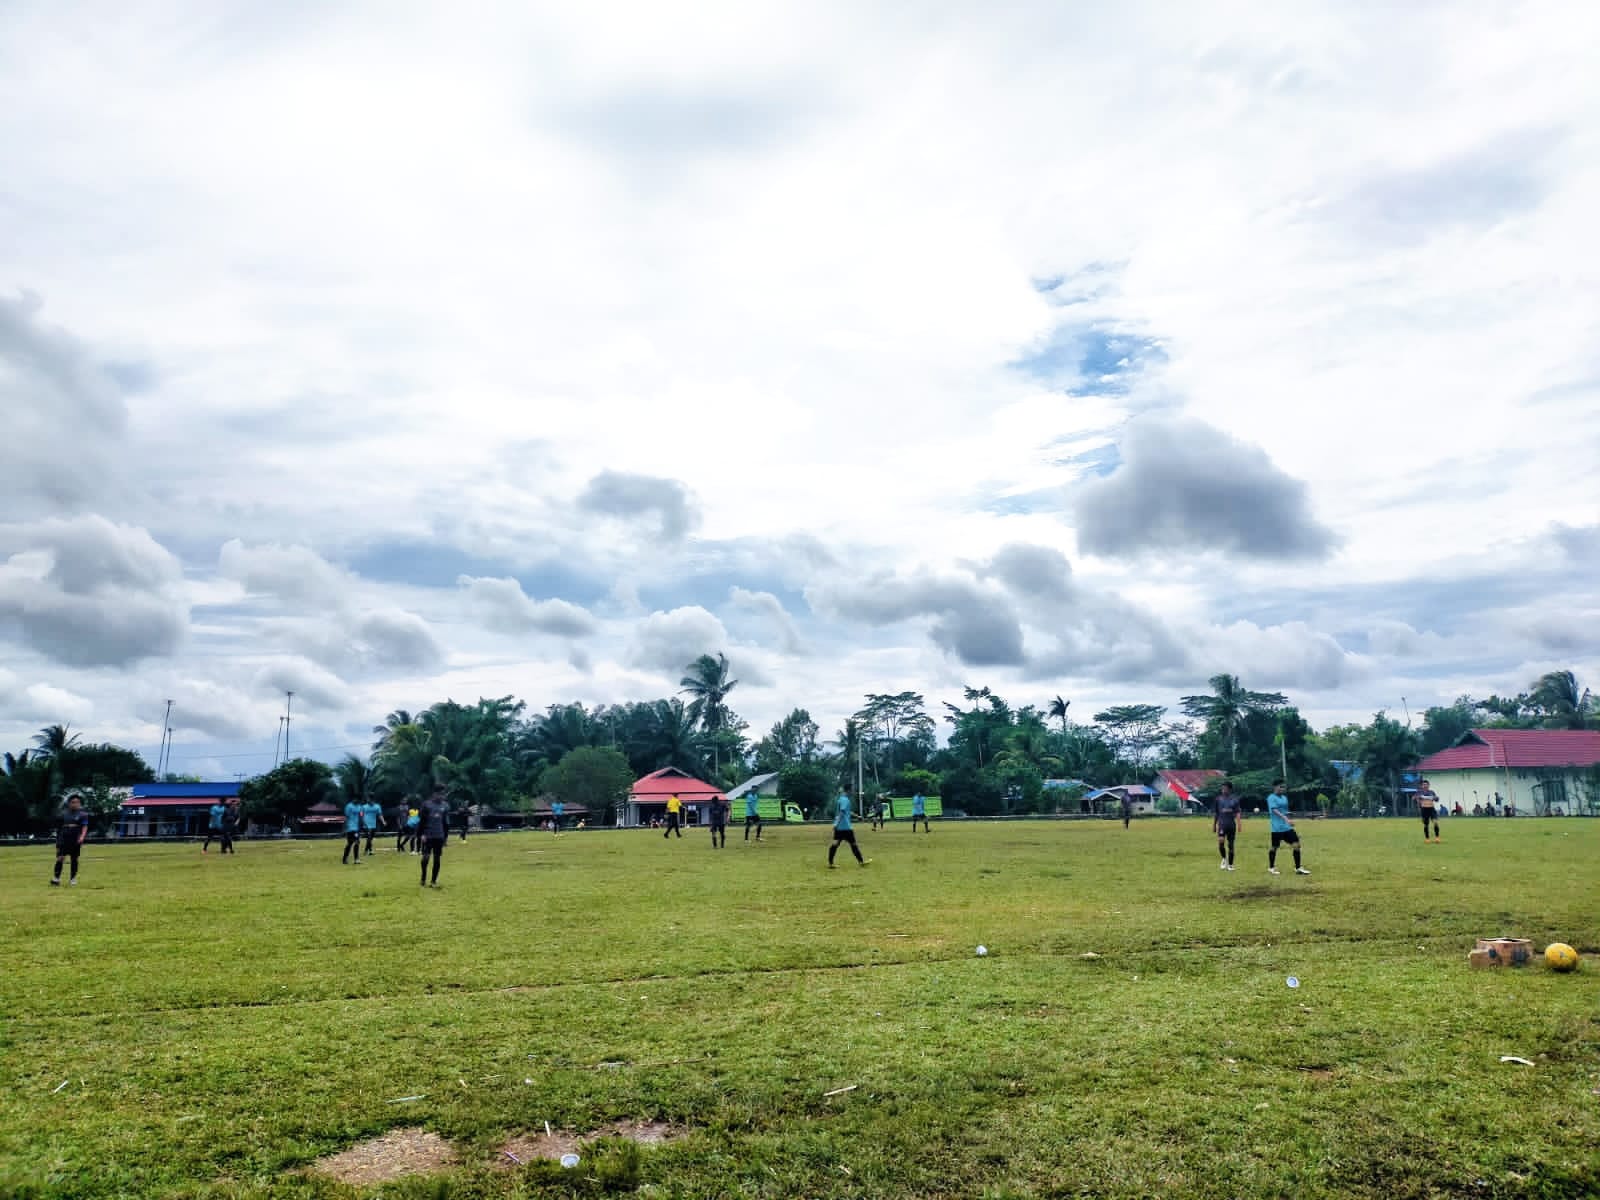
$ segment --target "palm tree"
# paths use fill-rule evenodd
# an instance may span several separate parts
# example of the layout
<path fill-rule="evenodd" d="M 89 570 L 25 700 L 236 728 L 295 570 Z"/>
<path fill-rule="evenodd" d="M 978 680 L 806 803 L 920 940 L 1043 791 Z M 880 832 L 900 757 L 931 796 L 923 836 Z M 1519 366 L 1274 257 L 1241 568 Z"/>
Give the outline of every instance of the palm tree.
<path fill-rule="evenodd" d="M 688 665 L 688 672 L 680 681 L 681 694 L 689 694 L 700 707 L 702 727 L 711 740 L 715 772 L 720 767 L 717 737 L 727 723 L 728 711 L 725 702 L 727 695 L 738 685 L 738 680 L 728 679 L 728 660 L 720 651 L 717 655 L 703 654 Z"/>
<path fill-rule="evenodd" d="M 1547 672 L 1533 684 L 1528 698 L 1546 713 L 1546 724 L 1558 728 L 1580 730 L 1587 728 L 1590 717 L 1596 707 L 1594 698 L 1587 688 L 1581 690 L 1575 673 L 1569 669 Z"/>
<path fill-rule="evenodd" d="M 699 702 L 687 705 L 677 698 L 658 700 L 652 705 L 649 725 L 644 735 L 646 756 L 658 769 L 670 766 L 694 774 L 702 770 L 705 736 L 699 727 L 702 719 Z"/>
<path fill-rule="evenodd" d="M 1205 721 L 1208 727 L 1220 735 L 1228 746 L 1230 762 L 1236 761 L 1237 738 L 1252 713 L 1281 707 L 1287 703 L 1284 694 L 1255 692 L 1244 688 L 1236 675 L 1220 674 L 1209 678 L 1212 694 L 1183 696 L 1181 702 L 1185 715 Z"/>
<path fill-rule="evenodd" d="M 44 727 L 33 739 L 37 750 L 36 757 L 57 760 L 78 745 L 80 741 L 79 735 L 69 733 L 69 726 L 58 724 Z"/>
<path fill-rule="evenodd" d="M 1062 734 L 1065 735 L 1067 730 L 1067 720 L 1070 701 L 1063 699 L 1058 693 L 1049 703 L 1047 712 L 1050 718 L 1060 720 Z"/>
<path fill-rule="evenodd" d="M 376 738 L 373 748 L 375 753 L 381 750 L 386 742 L 395 731 L 402 727 L 414 725 L 416 718 L 408 710 L 398 709 L 389 713 L 382 725 L 374 726 L 372 731 Z"/>
<path fill-rule="evenodd" d="M 373 769 L 360 758 L 352 754 L 348 754 L 334 767 L 334 772 L 339 782 L 339 786 L 347 801 L 353 801 L 359 804 L 366 802 L 373 780 Z"/>

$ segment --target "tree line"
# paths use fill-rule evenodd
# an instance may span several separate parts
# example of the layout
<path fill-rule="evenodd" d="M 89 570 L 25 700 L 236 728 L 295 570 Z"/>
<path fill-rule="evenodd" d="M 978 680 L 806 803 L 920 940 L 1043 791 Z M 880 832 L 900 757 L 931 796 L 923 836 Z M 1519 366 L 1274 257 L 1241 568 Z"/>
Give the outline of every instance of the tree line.
<path fill-rule="evenodd" d="M 257 821 L 297 820 L 317 803 L 374 800 L 389 808 L 442 787 L 453 803 L 483 812 L 528 813 L 543 796 L 586 807 L 596 823 L 607 820 L 636 777 L 671 766 L 727 789 L 755 774 L 776 774 L 781 795 L 813 812 L 840 788 L 860 785 L 867 794 L 940 795 L 946 810 L 984 815 L 1073 811 L 1087 788 L 1152 780 L 1157 768 L 1218 768 L 1247 796 L 1264 794 L 1279 773 L 1289 778 L 1292 802 L 1354 813 L 1398 808 L 1402 778 L 1421 756 L 1455 744 L 1470 727 L 1600 729 L 1600 707 L 1571 671 L 1549 672 L 1514 697 L 1462 698 L 1424 710 L 1417 729 L 1382 710 L 1369 721 L 1314 731 L 1283 693 L 1251 691 L 1230 673 L 1211 678 L 1207 691 L 1181 697 L 1175 712 L 1154 702 L 1112 705 L 1076 722 L 1070 700 L 1058 695 L 1040 704 L 1014 704 L 988 686 L 964 687 L 961 699 L 931 706 L 918 691 L 873 693 L 828 737 L 804 708 L 795 708 L 758 738 L 730 703 L 738 685 L 724 656 L 706 654 L 687 666 L 677 696 L 593 707 L 559 702 L 534 713 L 515 697 L 482 698 L 469 705 L 446 699 L 419 711 L 395 710 L 374 727 L 372 751 L 333 763 L 296 758 L 244 783 L 241 794 L 246 815 Z M 66 791 L 79 790 L 97 815 L 116 807 L 109 789 L 155 778 L 139 754 L 114 745 L 88 744 L 59 724 L 41 731 L 29 749 L 4 756 L 0 788 L 0 832 L 13 833 L 48 828 Z"/>

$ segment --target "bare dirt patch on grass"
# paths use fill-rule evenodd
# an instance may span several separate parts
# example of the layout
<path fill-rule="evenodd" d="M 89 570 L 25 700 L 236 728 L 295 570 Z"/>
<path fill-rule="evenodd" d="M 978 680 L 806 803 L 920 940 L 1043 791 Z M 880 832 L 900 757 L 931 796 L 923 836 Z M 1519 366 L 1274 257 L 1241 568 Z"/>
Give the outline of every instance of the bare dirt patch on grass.
<path fill-rule="evenodd" d="M 616 1138 L 631 1141 L 643 1146 L 658 1146 L 685 1136 L 686 1129 L 663 1122 L 641 1122 L 617 1121 L 585 1134 L 563 1131 L 523 1134 L 510 1139 L 500 1147 L 501 1165 L 524 1163 L 538 1159 L 559 1160 L 564 1154 L 579 1153 L 580 1145 L 603 1138 Z"/>
<path fill-rule="evenodd" d="M 451 1144 L 438 1135 L 421 1128 L 396 1129 L 319 1160 L 312 1168 L 313 1172 L 348 1184 L 361 1185 L 391 1182 L 408 1176 L 441 1172 L 457 1164 L 457 1156 Z"/>

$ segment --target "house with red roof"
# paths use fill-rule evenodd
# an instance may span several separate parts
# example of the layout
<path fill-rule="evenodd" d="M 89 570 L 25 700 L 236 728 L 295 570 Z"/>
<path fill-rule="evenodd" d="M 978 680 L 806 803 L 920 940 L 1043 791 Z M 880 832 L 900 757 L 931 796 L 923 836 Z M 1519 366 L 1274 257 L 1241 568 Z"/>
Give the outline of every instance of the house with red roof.
<path fill-rule="evenodd" d="M 1476 805 L 1508 805 L 1520 812 L 1546 814 L 1559 810 L 1565 814 L 1600 812 L 1600 731 L 1501 729 L 1473 729 L 1462 735 L 1455 745 L 1423 758 L 1417 768 L 1446 806 L 1472 812 Z"/>
<path fill-rule="evenodd" d="M 654 819 L 665 819 L 668 798 L 676 794 L 683 805 L 686 824 L 692 813 L 697 823 L 704 823 L 706 810 L 714 797 L 723 795 L 722 790 L 673 767 L 667 767 L 645 775 L 635 782 L 623 807 L 623 823 L 628 826 L 648 825 Z"/>
<path fill-rule="evenodd" d="M 1156 789 L 1160 794 L 1174 797 L 1179 803 L 1181 812 L 1184 808 L 1202 809 L 1204 805 L 1196 793 L 1214 791 L 1226 776 L 1223 771 L 1216 769 L 1163 769 L 1157 771 Z"/>

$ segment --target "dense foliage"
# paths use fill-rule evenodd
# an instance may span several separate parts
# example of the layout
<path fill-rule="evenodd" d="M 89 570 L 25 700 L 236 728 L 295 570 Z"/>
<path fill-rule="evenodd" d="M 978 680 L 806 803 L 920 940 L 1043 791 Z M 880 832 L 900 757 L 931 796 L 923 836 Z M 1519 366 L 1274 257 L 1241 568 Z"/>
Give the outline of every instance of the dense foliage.
<path fill-rule="evenodd" d="M 809 811 L 819 809 L 841 785 L 876 793 L 941 795 L 946 810 L 978 815 L 1073 810 L 1090 787 L 1151 780 L 1158 768 L 1214 767 L 1226 771 L 1246 795 L 1262 795 L 1279 773 L 1288 776 L 1293 803 L 1358 813 L 1399 807 L 1403 775 L 1419 757 L 1454 744 L 1471 727 L 1600 729 L 1600 704 L 1571 671 L 1547 672 L 1516 697 L 1461 698 L 1425 710 L 1418 725 L 1381 711 L 1368 722 L 1313 730 L 1285 695 L 1250 690 L 1233 674 L 1213 676 L 1208 691 L 1181 697 L 1181 719 L 1158 703 L 1134 702 L 1105 707 L 1086 724 L 1071 720 L 1071 701 L 1057 694 L 1042 705 L 1014 705 L 988 686 L 964 687 L 961 700 L 932 706 L 915 691 L 869 693 L 830 740 L 805 708 L 795 708 L 756 740 L 729 701 L 737 686 L 723 655 L 704 655 L 687 665 L 678 696 L 586 708 L 578 703 L 552 704 L 532 714 L 514 697 L 440 701 L 420 711 L 395 710 L 377 726 L 370 761 L 350 755 L 336 766 L 295 759 L 245 784 L 245 807 L 253 816 L 295 819 L 319 799 L 374 798 L 387 807 L 444 787 L 454 804 L 489 812 L 526 812 L 545 792 L 598 813 L 613 806 L 633 777 L 672 766 L 729 789 L 753 773 L 779 773 L 781 794 Z M 115 745 L 88 745 L 63 725 L 43 729 L 31 746 L 0 761 L 0 833 L 38 832 L 51 825 L 65 792 L 77 789 L 102 819 L 118 802 L 113 789 L 154 778 L 140 755 Z M 1600 809 L 1599 779 L 1573 802 Z"/>

